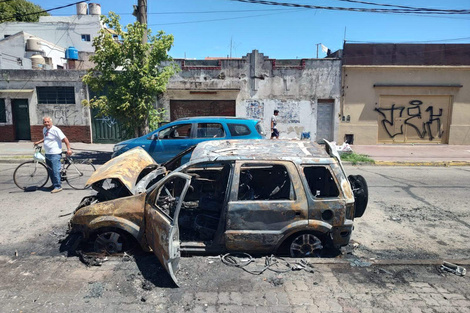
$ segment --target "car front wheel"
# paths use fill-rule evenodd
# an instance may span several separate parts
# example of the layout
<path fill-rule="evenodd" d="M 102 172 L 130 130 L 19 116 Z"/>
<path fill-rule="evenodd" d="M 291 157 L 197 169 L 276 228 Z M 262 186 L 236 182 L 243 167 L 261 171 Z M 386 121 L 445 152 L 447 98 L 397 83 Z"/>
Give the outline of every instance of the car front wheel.
<path fill-rule="evenodd" d="M 128 251 L 132 248 L 130 236 L 122 231 L 118 230 L 100 230 L 96 235 L 94 241 L 94 251 L 98 253 L 106 253 L 111 254 L 120 253 Z"/>

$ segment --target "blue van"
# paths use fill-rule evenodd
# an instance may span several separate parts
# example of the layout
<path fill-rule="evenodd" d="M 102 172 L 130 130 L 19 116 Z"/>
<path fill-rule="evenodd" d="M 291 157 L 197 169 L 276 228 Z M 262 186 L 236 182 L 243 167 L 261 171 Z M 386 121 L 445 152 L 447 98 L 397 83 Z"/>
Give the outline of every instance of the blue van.
<path fill-rule="evenodd" d="M 187 117 L 171 122 L 146 135 L 117 143 L 114 147 L 112 156 L 113 158 L 135 147 L 141 147 L 147 151 L 154 159 L 158 163 L 162 163 L 170 159 L 186 149 L 203 141 L 212 140 L 239 139 L 265 139 L 266 133 L 260 121 L 256 119 L 231 117 Z"/>

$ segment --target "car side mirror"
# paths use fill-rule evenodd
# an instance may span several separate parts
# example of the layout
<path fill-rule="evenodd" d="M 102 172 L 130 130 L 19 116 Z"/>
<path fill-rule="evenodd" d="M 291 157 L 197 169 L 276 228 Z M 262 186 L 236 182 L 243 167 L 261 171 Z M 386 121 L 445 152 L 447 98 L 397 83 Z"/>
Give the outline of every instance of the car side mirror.
<path fill-rule="evenodd" d="M 146 138 L 148 139 L 151 140 L 158 140 L 158 133 L 155 133 L 150 136 Z"/>

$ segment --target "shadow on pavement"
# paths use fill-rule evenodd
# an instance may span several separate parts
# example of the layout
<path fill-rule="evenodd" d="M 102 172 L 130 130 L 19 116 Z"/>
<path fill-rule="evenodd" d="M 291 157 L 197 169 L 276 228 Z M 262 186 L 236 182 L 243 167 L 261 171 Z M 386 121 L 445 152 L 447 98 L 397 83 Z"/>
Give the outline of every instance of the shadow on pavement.
<path fill-rule="evenodd" d="M 111 158 L 112 152 L 99 151 L 93 150 L 88 150 L 74 149 L 74 153 L 71 158 L 80 159 L 91 159 L 93 164 L 103 164 L 110 160 Z"/>

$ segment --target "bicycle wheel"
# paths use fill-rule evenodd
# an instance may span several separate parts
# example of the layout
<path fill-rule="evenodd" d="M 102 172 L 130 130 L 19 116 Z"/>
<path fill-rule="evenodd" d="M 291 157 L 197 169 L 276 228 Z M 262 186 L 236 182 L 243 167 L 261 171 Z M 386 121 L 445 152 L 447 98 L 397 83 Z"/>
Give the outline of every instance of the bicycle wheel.
<path fill-rule="evenodd" d="M 80 190 L 85 189 L 85 185 L 87 181 L 95 170 L 94 165 L 88 161 L 76 162 L 74 161 L 66 166 L 66 180 L 69 185 L 74 189 Z"/>
<path fill-rule="evenodd" d="M 46 167 L 43 163 L 35 161 L 28 161 L 19 165 L 15 170 L 13 176 L 15 184 L 21 189 L 25 190 L 30 189 L 38 189 L 43 187 L 47 182 L 49 178 L 49 173 Z"/>

